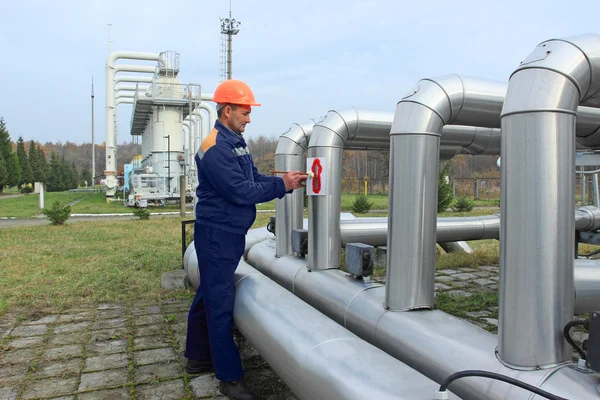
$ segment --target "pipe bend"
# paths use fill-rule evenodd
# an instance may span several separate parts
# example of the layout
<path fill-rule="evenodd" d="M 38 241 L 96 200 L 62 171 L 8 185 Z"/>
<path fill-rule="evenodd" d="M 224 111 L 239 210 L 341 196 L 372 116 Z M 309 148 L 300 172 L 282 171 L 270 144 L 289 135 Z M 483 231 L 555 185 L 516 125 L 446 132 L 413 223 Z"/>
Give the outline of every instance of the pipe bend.
<path fill-rule="evenodd" d="M 158 61 L 160 57 L 160 53 L 137 52 L 129 51 L 115 51 L 108 56 L 107 61 L 107 65 L 111 66 L 119 59 L 130 59 L 139 60 Z"/>
<path fill-rule="evenodd" d="M 289 130 L 281 135 L 276 148 L 275 155 L 284 155 L 289 154 L 294 155 L 298 154 L 302 155 L 307 148 L 311 135 L 313 129 L 313 125 L 308 123 L 300 125 L 295 123 Z"/>
<path fill-rule="evenodd" d="M 358 114 L 355 108 L 339 112 L 334 110 L 330 110 L 324 119 L 314 125 L 309 143 L 308 148 L 321 147 L 336 147 L 343 148 L 348 141 L 354 136 L 357 125 Z"/>
<path fill-rule="evenodd" d="M 461 77 L 455 74 L 451 74 L 433 78 L 426 78 L 419 81 L 417 87 L 399 101 L 398 106 L 404 102 L 408 102 L 417 104 L 425 108 L 438 115 L 445 125 L 450 123 L 458 114 L 464 103 L 464 86 Z"/>

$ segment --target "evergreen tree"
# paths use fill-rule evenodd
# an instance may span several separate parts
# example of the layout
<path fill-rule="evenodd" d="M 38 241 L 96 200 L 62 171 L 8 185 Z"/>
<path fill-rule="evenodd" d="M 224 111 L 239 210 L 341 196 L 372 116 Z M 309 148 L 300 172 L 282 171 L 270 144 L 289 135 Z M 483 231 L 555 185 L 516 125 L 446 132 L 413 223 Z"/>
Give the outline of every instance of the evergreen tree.
<path fill-rule="evenodd" d="M 38 154 L 37 146 L 33 140 L 29 141 L 28 158 L 32 174 L 32 182 L 40 182 L 40 176 Z"/>
<path fill-rule="evenodd" d="M 48 192 L 55 192 L 62 191 L 64 186 L 63 179 L 62 168 L 61 163 L 56 154 L 57 153 L 52 152 L 50 156 L 50 163 L 48 168 L 47 183 L 46 187 Z"/>
<path fill-rule="evenodd" d="M 0 117 L 0 158 L 4 165 L 4 178 L 0 180 L 0 192 L 2 192 L 4 187 L 9 185 L 10 177 L 9 173 L 10 155 L 12 152 L 12 146 L 10 136 L 4 119 Z"/>
<path fill-rule="evenodd" d="M 0 192 L 3 190 L 1 190 L 4 186 L 8 186 L 8 173 L 5 160 L 4 159 L 2 155 L 0 153 Z"/>
<path fill-rule="evenodd" d="M 70 182 L 69 189 L 77 189 L 79 185 L 79 178 L 78 180 L 79 175 L 76 168 L 75 163 L 73 161 L 70 170 Z"/>
<path fill-rule="evenodd" d="M 21 170 L 21 177 L 20 184 L 26 184 L 33 183 L 33 174 L 27 154 L 25 150 L 24 142 L 22 137 L 19 137 L 17 144 L 17 155 L 19 159 Z"/>
<path fill-rule="evenodd" d="M 0 154 L 2 154 L 6 163 L 8 164 L 9 158 L 12 151 L 12 143 L 9 132 L 6 126 L 5 120 L 2 118 L 0 118 Z"/>
<path fill-rule="evenodd" d="M 41 146 L 38 147 L 38 152 L 37 159 L 39 171 L 39 177 L 38 177 L 40 182 L 47 183 L 50 173 L 49 167 L 48 163 L 46 159 L 45 153 Z"/>
<path fill-rule="evenodd" d="M 9 162 L 7 163 L 8 177 L 8 187 L 18 186 L 21 181 L 21 168 L 19 160 L 17 153 L 11 153 L 9 157 Z"/>

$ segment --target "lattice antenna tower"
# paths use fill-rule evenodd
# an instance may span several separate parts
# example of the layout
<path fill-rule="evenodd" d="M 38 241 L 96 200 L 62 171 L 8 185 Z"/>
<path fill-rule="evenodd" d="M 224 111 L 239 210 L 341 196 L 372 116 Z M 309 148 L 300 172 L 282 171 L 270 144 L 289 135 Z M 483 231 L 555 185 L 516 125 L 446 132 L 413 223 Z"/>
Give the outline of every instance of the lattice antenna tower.
<path fill-rule="evenodd" d="M 228 79 L 232 79 L 232 36 L 239 34 L 239 25 L 242 23 L 232 17 L 231 4 L 231 0 L 230 1 L 229 18 L 220 18 L 221 24 L 221 31 L 220 70 L 220 81 Z"/>

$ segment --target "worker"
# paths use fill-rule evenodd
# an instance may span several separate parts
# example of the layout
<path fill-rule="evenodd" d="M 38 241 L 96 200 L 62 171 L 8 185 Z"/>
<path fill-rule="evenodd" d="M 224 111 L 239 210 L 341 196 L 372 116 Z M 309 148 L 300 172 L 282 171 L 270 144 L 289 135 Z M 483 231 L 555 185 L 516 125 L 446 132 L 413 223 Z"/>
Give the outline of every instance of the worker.
<path fill-rule="evenodd" d="M 195 157 L 198 174 L 197 200 L 194 241 L 200 274 L 200 284 L 189 312 L 185 354 L 186 360 L 185 371 L 192 374 L 214 371 L 219 382 L 219 391 L 233 400 L 252 400 L 256 398 L 245 384 L 239 351 L 233 340 L 233 313 L 235 292 L 234 273 L 245 249 L 245 236 L 256 217 L 256 204 L 283 197 L 288 192 L 304 186 L 307 175 L 298 171 L 292 171 L 280 177 L 259 174 L 242 134 L 250 120 L 250 115 L 253 106 L 259 106 L 249 86 L 238 80 L 227 80 L 220 84 L 214 92 L 213 101 L 217 103 L 218 118 L 213 129 L 203 142 Z"/>

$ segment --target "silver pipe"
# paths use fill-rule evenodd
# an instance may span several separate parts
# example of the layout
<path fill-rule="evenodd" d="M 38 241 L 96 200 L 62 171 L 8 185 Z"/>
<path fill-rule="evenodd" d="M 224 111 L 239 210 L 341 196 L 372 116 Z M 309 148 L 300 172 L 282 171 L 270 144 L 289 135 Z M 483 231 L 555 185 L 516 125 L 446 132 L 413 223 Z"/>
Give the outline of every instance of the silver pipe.
<path fill-rule="evenodd" d="M 298 189 L 276 201 L 276 226 L 275 228 L 277 240 L 277 256 L 293 254 L 292 245 L 292 234 L 293 230 L 302 228 L 303 213 L 304 209 L 304 189 Z M 278 141 L 275 153 L 275 170 L 289 171 L 296 170 L 305 171 L 305 153 L 312 130 L 312 124 L 294 124 L 287 132 L 281 135 Z"/>
<path fill-rule="evenodd" d="M 290 388 L 300 400 L 322 399 L 335 400 L 363 400 L 368 398 L 385 399 L 416 399 L 432 398 L 438 387 L 436 383 L 351 333 L 285 290 L 241 260 L 235 274 L 236 288 L 234 319 L 240 331 Z M 459 399 L 451 393 L 450 398 Z"/>
<path fill-rule="evenodd" d="M 309 196 L 308 200 L 309 218 L 309 234 L 308 252 L 309 268 L 317 270 L 332 268 L 338 268 L 340 264 L 340 236 L 339 217 L 341 206 L 341 181 L 342 151 L 348 142 L 355 140 L 361 141 L 371 138 L 375 141 L 389 132 L 389 125 L 385 123 L 385 113 L 352 109 L 340 112 L 330 111 L 324 120 L 314 125 L 308 148 L 308 157 L 320 157 L 325 166 L 326 172 L 324 186 L 325 195 Z"/>
<path fill-rule="evenodd" d="M 593 175 L 593 179 L 594 197 L 594 205 L 599 208 L 600 202 L 599 184 L 598 179 L 598 175 L 597 173 Z"/>
<path fill-rule="evenodd" d="M 395 310 L 407 310 L 433 307 L 434 294 L 436 227 L 439 153 L 440 149 L 440 136 L 444 125 L 455 124 L 488 127 L 496 127 L 505 89 L 500 83 L 461 78 L 455 74 L 434 79 L 426 79 L 419 82 L 418 87 L 398 103 L 390 135 L 390 204 L 387 263 L 386 307 Z"/>
<path fill-rule="evenodd" d="M 598 382 L 596 374 L 582 373 L 567 366 L 562 366 L 549 370 L 516 371 L 499 363 L 495 353 L 497 337 L 481 328 L 437 310 L 418 311 L 403 313 L 386 311 L 382 306 L 385 298 L 385 290 L 382 285 L 357 281 L 341 270 L 307 271 L 307 260 L 288 256 L 276 258 L 273 241 L 265 241 L 252 247 L 248 254 L 247 262 L 282 286 L 360 337 L 366 340 L 435 381 L 439 383 L 452 373 L 467 369 L 480 369 L 504 374 L 526 382 L 560 396 L 575 399 L 597 398 L 596 386 Z M 470 378 L 455 381 L 452 386 L 453 393 L 466 400 L 532 399 L 531 393 L 504 383 L 486 379 Z"/>
<path fill-rule="evenodd" d="M 548 41 L 539 45 L 521 64 L 511 76 L 501 118 L 501 128 L 503 132 L 501 178 L 503 188 L 501 194 L 500 283 L 498 355 L 502 361 L 517 368 L 547 368 L 571 360 L 571 349 L 563 338 L 562 329 L 573 316 L 574 304 L 573 268 L 574 250 L 573 242 L 574 222 L 571 211 L 574 207 L 575 149 L 575 129 L 577 108 L 580 103 L 593 97 L 600 88 L 600 82 L 594 79 L 600 72 L 600 35 L 591 35 Z"/>

